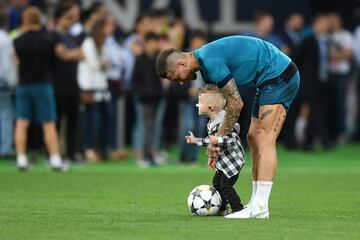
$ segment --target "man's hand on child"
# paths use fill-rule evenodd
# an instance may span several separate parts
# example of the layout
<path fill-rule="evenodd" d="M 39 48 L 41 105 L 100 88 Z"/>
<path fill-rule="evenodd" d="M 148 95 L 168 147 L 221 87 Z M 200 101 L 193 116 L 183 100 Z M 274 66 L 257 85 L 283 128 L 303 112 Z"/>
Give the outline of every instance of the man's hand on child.
<path fill-rule="evenodd" d="M 187 132 L 190 134 L 186 136 L 185 135 L 186 142 L 189 144 L 197 144 L 197 140 L 193 133 L 191 131 Z"/>

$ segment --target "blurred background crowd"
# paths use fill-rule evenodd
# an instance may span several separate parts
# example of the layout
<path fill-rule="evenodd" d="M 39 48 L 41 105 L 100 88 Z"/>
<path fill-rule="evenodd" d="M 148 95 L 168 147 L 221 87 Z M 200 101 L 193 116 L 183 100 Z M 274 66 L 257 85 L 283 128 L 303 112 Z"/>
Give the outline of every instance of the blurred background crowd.
<path fill-rule="evenodd" d="M 28 158 L 35 158 L 38 153 L 45 152 L 51 156 L 58 156 L 74 163 L 105 161 L 109 159 L 126 159 L 132 153 L 140 166 L 164 164 L 168 161 L 167 149 L 176 145 L 179 150 L 178 160 L 185 164 L 195 163 L 199 157 L 197 146 L 185 144 L 184 136 L 191 130 L 198 136 L 205 136 L 207 119 L 198 115 L 195 107 L 199 90 L 204 84 L 199 74 L 196 81 L 181 85 L 157 77 L 155 66 L 157 54 L 162 50 L 171 47 L 191 51 L 221 36 L 236 34 L 258 37 L 271 43 L 290 56 L 300 69 L 301 77 L 301 87 L 289 113 L 279 140 L 288 150 L 316 151 L 320 145 L 325 150 L 360 139 L 359 95 L 360 29 L 347 18 L 345 29 L 343 11 L 319 11 L 311 14 L 296 10 L 288 11 L 279 22 L 270 10 L 257 9 L 251 12 L 252 19 L 237 30 L 226 25 L 228 18 L 224 18 L 223 27 L 228 32 L 220 34 L 221 23 L 212 28 L 198 19 L 191 22 L 187 13 L 172 8 L 148 7 L 139 11 L 132 27 L 129 23 L 129 12 L 119 10 L 116 15 L 117 1 L 83 1 L 69 0 L 55 1 L 5 0 L 0 3 L 0 157 L 9 157 L 27 153 Z M 241 138 L 245 147 L 255 87 L 247 86 L 238 88 L 245 103 L 239 121 L 241 128 Z M 54 111 L 49 113 L 43 110 L 43 103 L 53 105 Z M 39 49 L 36 54 L 28 49 Z M 232 11 L 223 7 L 221 11 Z M 43 118 L 48 113 L 50 118 Z"/>

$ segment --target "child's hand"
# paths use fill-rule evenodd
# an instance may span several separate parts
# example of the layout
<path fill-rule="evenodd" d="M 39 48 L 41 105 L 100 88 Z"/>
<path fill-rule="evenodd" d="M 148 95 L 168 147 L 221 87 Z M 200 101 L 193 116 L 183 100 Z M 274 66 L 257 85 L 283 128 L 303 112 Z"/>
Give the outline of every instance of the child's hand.
<path fill-rule="evenodd" d="M 207 158 L 212 158 L 216 159 L 221 153 L 221 148 L 217 146 L 215 146 L 211 144 L 210 143 L 207 147 L 206 154 L 209 157 Z"/>
<path fill-rule="evenodd" d="M 207 164 L 209 168 L 214 169 L 215 167 L 216 162 L 216 158 L 210 158 L 209 156 L 208 160 L 208 164 Z"/>
<path fill-rule="evenodd" d="M 196 138 L 191 131 L 187 132 L 190 134 L 186 136 L 185 135 L 186 142 L 189 144 L 197 144 L 197 140 Z"/>
<path fill-rule="evenodd" d="M 211 135 L 210 138 L 210 143 L 213 145 L 217 145 L 218 143 L 218 137 Z"/>

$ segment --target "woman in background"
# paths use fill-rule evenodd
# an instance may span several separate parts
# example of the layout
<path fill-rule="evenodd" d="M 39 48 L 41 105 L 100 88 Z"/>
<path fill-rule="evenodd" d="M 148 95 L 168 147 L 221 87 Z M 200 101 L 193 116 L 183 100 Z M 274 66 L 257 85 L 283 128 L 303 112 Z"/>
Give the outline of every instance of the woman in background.
<path fill-rule="evenodd" d="M 106 74 L 106 67 L 104 53 L 104 44 L 106 36 L 104 29 L 106 24 L 106 20 L 102 19 L 95 23 L 91 32 L 90 36 L 85 39 L 81 47 L 85 55 L 85 59 L 79 63 L 78 74 L 78 79 L 81 92 L 81 100 L 85 107 L 84 132 L 85 155 L 88 161 L 92 162 L 96 162 L 107 157 L 106 149 L 109 132 L 111 97 L 110 93 L 108 89 L 108 84 Z"/>

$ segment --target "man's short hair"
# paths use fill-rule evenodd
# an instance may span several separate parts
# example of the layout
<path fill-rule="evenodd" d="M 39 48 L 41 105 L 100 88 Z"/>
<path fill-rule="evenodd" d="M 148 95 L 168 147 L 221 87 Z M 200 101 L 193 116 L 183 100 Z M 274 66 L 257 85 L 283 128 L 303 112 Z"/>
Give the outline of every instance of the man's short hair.
<path fill-rule="evenodd" d="M 42 14 L 41 10 L 37 7 L 31 6 L 32 7 L 27 7 L 22 14 L 22 19 L 24 24 L 25 23 L 35 25 L 41 25 L 41 18 Z"/>
<path fill-rule="evenodd" d="M 270 11 L 259 9 L 261 10 L 256 10 L 253 16 L 253 19 L 255 23 L 257 23 L 263 19 L 265 17 L 270 16 L 272 17 L 273 16 Z"/>
<path fill-rule="evenodd" d="M 159 55 L 157 59 L 156 66 L 158 76 L 162 78 L 167 78 L 168 66 L 168 57 L 175 53 L 181 53 L 181 51 L 177 49 L 173 48 L 171 48 L 169 49 L 163 50 Z"/>
<path fill-rule="evenodd" d="M 292 17 L 297 15 L 302 16 L 304 15 L 300 12 L 294 11 L 292 12 L 290 12 L 290 13 L 286 15 L 285 22 L 288 22 Z"/>
<path fill-rule="evenodd" d="M 328 17 L 329 15 L 329 13 L 327 12 L 320 12 L 316 13 L 316 14 L 312 16 L 312 22 L 313 24 L 319 20 L 319 19 Z"/>
<path fill-rule="evenodd" d="M 140 22 L 144 20 L 146 18 L 152 18 L 151 14 L 147 11 L 145 12 L 141 12 L 137 17 L 135 21 L 135 26 L 138 26 Z"/>

